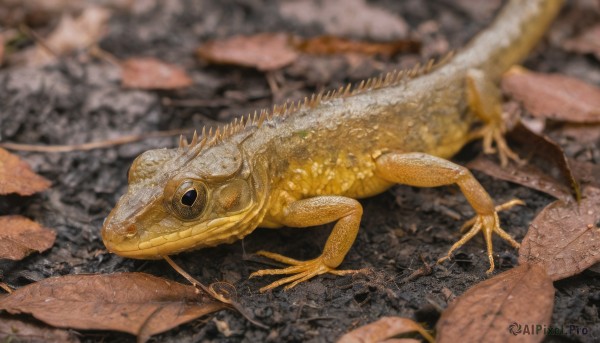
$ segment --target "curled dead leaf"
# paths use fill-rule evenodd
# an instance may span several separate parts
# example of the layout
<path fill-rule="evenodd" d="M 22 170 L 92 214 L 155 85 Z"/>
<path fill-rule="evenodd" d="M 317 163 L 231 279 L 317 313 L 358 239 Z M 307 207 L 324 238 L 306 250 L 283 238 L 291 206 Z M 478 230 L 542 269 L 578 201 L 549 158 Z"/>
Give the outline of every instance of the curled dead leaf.
<path fill-rule="evenodd" d="M 8 216 L 0 216 L 0 259 L 5 259 L 18 260 L 22 259 L 35 251 L 42 252 L 50 248 L 54 243 L 57 234 L 51 230 L 41 226 L 37 223 L 19 215 L 10 215 Z"/>
<path fill-rule="evenodd" d="M 529 163 L 533 164 L 560 183 L 569 187 L 571 193 L 578 202 L 581 197 L 580 185 L 574 175 L 568 159 L 562 147 L 547 136 L 535 133 L 521 123 L 518 123 L 509 134 L 510 140 L 519 143 L 520 147 L 517 151 L 520 155 L 527 158 Z"/>
<path fill-rule="evenodd" d="M 125 61 L 121 64 L 122 70 L 122 86 L 125 88 L 150 89 L 158 89 L 167 90 L 188 87 L 194 83 L 184 70 L 175 65 L 169 64 L 153 58 L 132 58 Z"/>
<path fill-rule="evenodd" d="M 508 168 L 502 166 L 498 163 L 488 156 L 482 155 L 467 164 L 467 168 L 480 171 L 497 179 L 508 181 L 522 185 L 529 188 L 543 192 L 563 201 L 568 201 L 572 198 L 569 187 L 561 183 L 557 180 L 540 169 L 529 163 L 521 166 L 517 166 L 512 162 Z"/>
<path fill-rule="evenodd" d="M 297 59 L 298 53 L 291 44 L 288 35 L 283 33 L 263 33 L 250 36 L 236 36 L 223 40 L 216 40 L 207 42 L 197 49 L 198 56 L 212 63 L 219 64 L 227 64 L 257 68 L 258 70 L 265 71 L 277 70 L 290 64 Z"/>
<path fill-rule="evenodd" d="M 413 332 L 419 332 L 428 342 L 433 343 L 434 341 L 433 337 L 419 324 L 408 318 L 396 317 L 383 317 L 376 321 L 360 327 L 345 334 L 338 340 L 338 343 L 362 343 L 381 342 L 392 337 Z M 418 340 L 409 340 L 413 342 L 418 342 Z M 403 340 L 403 342 L 409 342 L 404 340 Z"/>
<path fill-rule="evenodd" d="M 547 74 L 531 72 L 521 67 L 513 67 L 502 77 L 502 89 L 513 97 L 523 103 L 528 112 L 535 116 L 563 121 L 583 123 L 600 122 L 600 88 L 568 76 L 556 74 Z"/>
<path fill-rule="evenodd" d="M 523 334 L 523 330 L 519 331 L 519 327 L 523 325 L 549 325 L 552 314 L 555 291 L 552 282 L 541 266 L 535 265 L 523 264 L 480 283 L 471 288 L 453 302 L 443 313 L 437 324 L 437 343 L 451 342 L 539 342 L 544 338 L 544 334 Z"/>
<path fill-rule="evenodd" d="M 143 342 L 153 335 L 170 329 L 210 313 L 223 309 L 227 305 L 213 300 L 193 287 L 143 273 L 120 273 L 107 275 L 71 275 L 49 278 L 23 287 L 0 299 L 0 308 L 13 314 L 27 313 L 42 321 L 55 327 L 80 329 L 113 330 L 127 332 L 138 336 L 138 341 Z"/>
<path fill-rule="evenodd" d="M 26 196 L 46 190 L 51 184 L 48 180 L 34 173 L 28 164 L 15 155 L 10 153 L 4 149 L 0 148 L 0 194 L 4 195 L 5 194 L 15 193 Z"/>
<path fill-rule="evenodd" d="M 480 156 L 467 164 L 468 168 L 480 171 L 495 178 L 512 182 L 543 192 L 563 201 L 568 201 L 580 198 L 580 188 L 578 178 L 587 176 L 584 171 L 571 168 L 572 161 L 567 158 L 562 148 L 548 137 L 535 133 L 519 122 L 509 136 L 511 140 L 520 143 L 516 148 L 519 156 L 527 158 L 527 163 L 520 165 L 512 163 L 507 167 L 503 167 L 494 159 L 488 156 Z"/>
<path fill-rule="evenodd" d="M 588 186 L 584 191 L 583 198 L 580 204 L 557 201 L 549 205 L 541 211 L 531 224 L 526 236 L 523 240 L 519 252 L 519 263 L 536 263 L 543 266 L 552 280 L 559 280 L 579 273 L 596 263 L 600 262 L 600 230 L 597 225 L 600 220 L 600 189 Z"/>

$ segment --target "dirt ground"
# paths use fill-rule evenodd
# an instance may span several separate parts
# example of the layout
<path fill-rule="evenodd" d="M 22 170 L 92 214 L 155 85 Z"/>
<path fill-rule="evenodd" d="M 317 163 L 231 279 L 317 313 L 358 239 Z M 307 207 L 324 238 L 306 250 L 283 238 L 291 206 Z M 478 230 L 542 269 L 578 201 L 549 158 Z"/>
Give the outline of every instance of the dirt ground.
<path fill-rule="evenodd" d="M 136 56 L 151 56 L 181 66 L 191 75 L 195 85 L 182 91 L 164 92 L 121 89 L 117 66 L 92 58 L 69 58 L 45 67 L 8 66 L 0 70 L 0 136 L 2 141 L 47 145 L 74 144 L 170 129 L 210 126 L 288 98 L 297 99 L 316 90 L 343 85 L 397 66 L 408 66 L 415 62 L 460 46 L 489 22 L 494 13 L 496 0 L 485 6 L 476 1 L 400 1 L 380 0 L 367 3 L 403 18 L 408 23 L 408 34 L 423 42 L 421 54 L 400 54 L 390 59 L 364 59 L 357 64 L 342 56 L 301 57 L 298 61 L 274 74 L 281 88 L 274 95 L 263 72 L 233 66 L 215 67 L 197 59 L 194 52 L 205 40 L 261 32 L 291 32 L 307 37 L 328 32 L 321 25 L 299 24 L 281 16 L 276 1 L 244 0 L 210 1 L 147 1 L 136 11 L 114 11 L 99 47 L 120 59 Z M 322 276 L 303 283 L 292 290 L 261 293 L 257 290 L 275 278 L 247 278 L 250 273 L 269 265 L 251 253 L 265 249 L 303 260 L 318 256 L 332 226 L 303 229 L 257 230 L 241 242 L 178 255 L 174 260 L 205 284 L 221 280 L 235 284 L 241 305 L 270 329 L 257 328 L 234 311 L 222 311 L 152 338 L 158 342 L 299 342 L 332 342 L 350 330 L 383 316 L 405 316 L 433 327 L 449 300 L 486 278 L 488 264 L 481 236 L 462 247 L 451 262 L 434 266 L 430 274 L 407 281 L 409 274 L 442 256 L 459 237 L 458 227 L 474 213 L 456 187 L 425 189 L 398 186 L 385 193 L 362 201 L 364 213 L 358 238 L 340 268 L 347 269 L 370 268 L 370 273 L 342 277 Z M 23 214 L 57 231 L 58 237 L 53 249 L 18 262 L 0 262 L 0 279 L 16 288 L 51 276 L 84 273 L 144 272 L 182 282 L 186 282 L 164 262 L 125 259 L 106 252 L 99 233 L 104 219 L 127 187 L 126 170 L 137 155 L 151 148 L 175 146 L 177 137 L 146 140 L 106 149 L 65 153 L 19 153 L 34 169 L 54 183 L 49 191 L 30 197 L 0 197 L 0 214 Z M 597 268 L 554 284 L 557 290 L 552 324 L 588 327 L 591 334 L 568 337 L 546 337 L 545 342 L 592 342 L 600 340 L 600 275 Z M 583 12 L 570 2 L 547 39 L 524 64 L 535 71 L 563 73 L 600 86 L 600 62 L 592 57 L 565 52 L 556 41 L 600 16 Z M 549 195 L 473 172 L 498 203 L 518 197 L 528 204 L 500 214 L 504 228 L 520 241 L 537 212 L 554 200 Z M 495 237 L 497 274 L 517 265 L 517 251 Z M 599 145 L 586 146 L 588 153 L 578 155 L 578 143 L 556 137 L 575 158 L 599 164 Z M 79 332 L 83 341 L 134 342 L 133 336 L 112 332 Z M 454 159 L 463 165 L 482 151 L 479 142 L 468 146 Z M 199 106 L 174 106 L 164 99 L 201 99 Z M 353 38 L 369 39 L 356 33 Z"/>

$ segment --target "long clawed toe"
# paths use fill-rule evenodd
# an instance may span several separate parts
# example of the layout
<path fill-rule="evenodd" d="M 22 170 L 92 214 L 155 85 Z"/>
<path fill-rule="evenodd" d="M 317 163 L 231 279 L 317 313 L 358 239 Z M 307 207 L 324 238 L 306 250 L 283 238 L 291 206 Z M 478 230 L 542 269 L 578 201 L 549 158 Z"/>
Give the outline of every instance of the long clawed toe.
<path fill-rule="evenodd" d="M 266 257 L 275 261 L 290 265 L 289 267 L 278 269 L 266 269 L 253 272 L 249 278 L 260 276 L 275 275 L 282 275 L 293 274 L 276 281 L 260 289 L 261 293 L 273 289 L 277 287 L 285 285 L 284 290 L 291 289 L 300 283 L 308 280 L 318 275 L 328 273 L 336 275 L 345 275 L 360 272 L 360 270 L 337 270 L 326 265 L 321 257 L 312 260 L 304 261 L 297 260 L 278 254 L 259 250 L 258 255 Z"/>
<path fill-rule="evenodd" d="M 495 207 L 494 213 L 489 215 L 477 215 L 466 222 L 461 228 L 461 233 L 466 231 L 459 241 L 453 244 L 446 256 L 440 258 L 437 262 L 438 264 L 451 258 L 454 251 L 462 246 L 479 232 L 483 232 L 486 243 L 490 267 L 487 271 L 488 274 L 494 271 L 493 251 L 492 240 L 493 233 L 495 233 L 510 244 L 517 249 L 520 248 L 520 244 L 509 234 L 501 228 L 497 212 L 511 208 L 518 205 L 524 205 L 525 203 L 518 199 L 514 199 Z"/>

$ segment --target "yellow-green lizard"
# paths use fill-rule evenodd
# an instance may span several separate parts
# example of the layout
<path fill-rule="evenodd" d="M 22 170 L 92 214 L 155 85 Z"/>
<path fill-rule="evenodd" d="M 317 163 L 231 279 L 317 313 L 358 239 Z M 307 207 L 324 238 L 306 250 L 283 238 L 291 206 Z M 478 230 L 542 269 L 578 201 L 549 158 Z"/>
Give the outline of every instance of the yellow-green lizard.
<path fill-rule="evenodd" d="M 485 235 L 491 272 L 494 268 L 491 233 L 496 233 L 517 249 L 520 245 L 500 227 L 497 211 L 515 205 L 515 201 L 496 207 L 488 194 L 467 169 L 446 160 L 472 139 L 483 138 L 485 152 L 493 152 L 493 141 L 503 163 L 510 158 L 517 158 L 507 146 L 503 137 L 505 129 L 501 119 L 500 94 L 496 86 L 502 74 L 510 67 L 524 58 L 544 33 L 562 5 L 563 0 L 509 0 L 491 26 L 479 34 L 459 53 L 437 66 L 427 66 L 403 73 L 394 73 L 362 83 L 354 88 L 348 87 L 245 117 L 218 130 L 194 137 L 190 144 L 182 140 L 179 148 L 151 150 L 140 155 L 132 164 L 129 174 L 129 188 L 105 221 L 102 234 L 105 245 L 111 251 L 122 256 L 143 259 L 156 259 L 188 250 L 228 243 L 242 238 L 258 227 L 307 227 L 336 222 L 321 255 L 312 260 L 300 261 L 262 250 L 259 254 L 291 266 L 285 268 L 256 271 L 252 276 L 291 274 L 261 289 L 265 290 L 284 285 L 292 287 L 317 275 L 328 273 L 340 275 L 350 272 L 337 270 L 355 240 L 362 215 L 362 206 L 356 199 L 375 195 L 398 183 L 421 187 L 430 187 L 457 184 L 476 213 L 466 234 L 452 246 L 444 259 L 480 231 Z"/>

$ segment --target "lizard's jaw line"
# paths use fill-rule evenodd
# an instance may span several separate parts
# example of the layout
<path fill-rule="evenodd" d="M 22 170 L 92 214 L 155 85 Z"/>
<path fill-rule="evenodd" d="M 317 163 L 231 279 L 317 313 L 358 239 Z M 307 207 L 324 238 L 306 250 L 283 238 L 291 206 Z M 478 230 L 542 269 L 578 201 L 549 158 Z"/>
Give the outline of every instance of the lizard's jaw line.
<path fill-rule="evenodd" d="M 118 255 L 125 257 L 139 259 L 159 259 L 163 256 L 176 254 L 184 251 L 215 246 L 224 243 L 229 243 L 242 238 L 251 232 L 254 228 L 242 227 L 245 225 L 238 225 L 243 218 L 243 214 L 238 216 L 219 218 L 193 226 L 181 231 L 177 231 L 170 234 L 159 236 L 143 242 L 121 242 L 114 245 L 109 242 L 104 242 L 108 250 Z"/>

